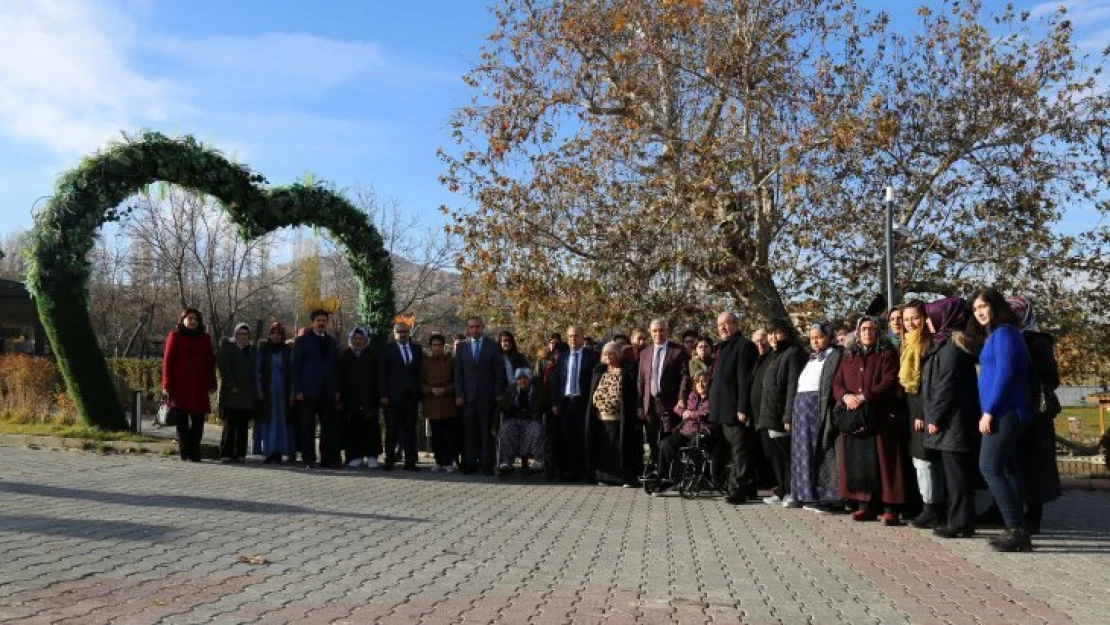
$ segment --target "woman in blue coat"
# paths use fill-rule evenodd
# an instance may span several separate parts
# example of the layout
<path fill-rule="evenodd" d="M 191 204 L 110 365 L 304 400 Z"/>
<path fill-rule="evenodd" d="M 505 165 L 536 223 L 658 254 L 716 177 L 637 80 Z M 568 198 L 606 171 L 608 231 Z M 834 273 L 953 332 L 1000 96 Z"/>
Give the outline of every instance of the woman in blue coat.
<path fill-rule="evenodd" d="M 975 339 L 985 339 L 980 357 L 979 395 L 982 412 L 978 429 L 983 436 L 979 461 L 980 470 L 1003 517 L 1007 530 L 991 543 L 997 551 L 1027 551 L 1032 548 L 1024 517 L 1023 489 L 1017 459 L 1018 442 L 1025 428 L 1032 420 L 1029 393 L 1030 360 L 1026 345 L 1018 326 L 1020 322 L 1011 307 L 997 290 L 988 288 L 978 291 L 972 299 L 973 322 L 969 323 L 968 333 Z"/>

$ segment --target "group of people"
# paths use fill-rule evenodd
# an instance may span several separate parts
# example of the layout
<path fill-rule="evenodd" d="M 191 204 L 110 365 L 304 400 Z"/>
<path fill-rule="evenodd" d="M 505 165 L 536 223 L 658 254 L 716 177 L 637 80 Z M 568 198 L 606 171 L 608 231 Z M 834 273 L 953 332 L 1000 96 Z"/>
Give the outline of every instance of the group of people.
<path fill-rule="evenodd" d="M 182 460 L 197 460 L 209 393 L 218 387 L 218 408 L 224 426 L 219 455 L 224 462 L 244 462 L 253 421 L 253 452 L 269 463 L 300 460 L 305 468 L 317 467 L 316 433 L 319 426 L 319 466 L 417 470 L 417 414 L 427 418 L 435 472 L 485 472 L 542 469 L 549 478 L 633 487 L 649 471 L 661 479 L 660 493 L 679 479 L 678 453 L 696 434 L 708 445 L 729 505 L 757 501 L 757 486 L 773 486 L 764 503 L 827 513 L 850 513 L 853 520 L 900 524 L 902 517 L 945 538 L 973 536 L 976 526 L 975 490 L 985 484 L 1007 529 L 991 542 L 1000 551 L 1029 550 L 1045 504 L 1061 494 L 1055 459 L 1053 419 L 1060 409 L 1054 393 L 1059 383 L 1051 336 L 1039 331 L 1030 301 L 983 288 L 969 300 L 950 297 L 927 303 L 916 299 L 892 310 L 885 321 L 864 314 L 836 329 L 826 321 L 810 324 L 804 341 L 790 321 L 777 320 L 745 337 L 736 314 L 722 311 L 716 318 L 717 339 L 689 330 L 675 343 L 665 318 L 592 347 L 578 325 L 552 336 L 533 364 L 520 351 L 511 331 L 488 337 L 481 318 L 468 318 L 465 336 L 430 335 L 427 349 L 411 340 L 409 326 L 396 323 L 390 342 L 372 350 L 367 329 L 351 329 L 344 349 L 328 332 L 328 312 L 313 311 L 312 326 L 288 343 L 282 324 L 272 323 L 267 339 L 255 345 L 244 323 L 214 351 L 198 310 L 186 309 L 166 343 L 162 385 L 177 421 Z"/>

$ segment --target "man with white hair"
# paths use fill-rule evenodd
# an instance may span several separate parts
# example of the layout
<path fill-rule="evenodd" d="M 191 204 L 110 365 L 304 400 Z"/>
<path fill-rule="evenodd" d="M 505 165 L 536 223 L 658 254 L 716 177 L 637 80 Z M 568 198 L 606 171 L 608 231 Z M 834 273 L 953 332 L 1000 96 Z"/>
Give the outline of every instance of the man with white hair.
<path fill-rule="evenodd" d="M 644 424 L 645 434 L 651 454 L 650 463 L 656 463 L 658 459 L 660 432 L 669 433 L 674 425 L 681 421 L 680 412 L 683 408 L 690 386 L 688 374 L 689 355 L 682 346 L 669 341 L 669 327 L 666 318 L 655 318 L 648 327 L 652 343 L 642 350 L 639 357 L 638 390 L 640 401 L 637 411 Z"/>
<path fill-rule="evenodd" d="M 727 503 L 734 505 L 746 502 L 755 494 L 756 478 L 755 454 L 758 442 L 755 432 L 752 408 L 751 389 L 754 372 L 759 353 L 755 344 L 743 336 L 740 330 L 739 318 L 734 312 L 723 312 L 718 315 L 716 323 L 720 341 L 711 373 L 709 412 L 709 421 L 721 424 L 732 466 L 727 486 Z"/>

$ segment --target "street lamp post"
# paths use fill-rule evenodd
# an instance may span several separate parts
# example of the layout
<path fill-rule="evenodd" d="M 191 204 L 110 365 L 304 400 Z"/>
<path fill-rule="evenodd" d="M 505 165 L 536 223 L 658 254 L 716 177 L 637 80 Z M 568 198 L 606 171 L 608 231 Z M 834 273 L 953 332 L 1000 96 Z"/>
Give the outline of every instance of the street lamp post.
<path fill-rule="evenodd" d="M 885 215 L 885 285 L 888 311 L 895 307 L 894 290 L 894 238 L 893 225 L 894 191 L 892 186 L 886 186 L 884 195 Z"/>

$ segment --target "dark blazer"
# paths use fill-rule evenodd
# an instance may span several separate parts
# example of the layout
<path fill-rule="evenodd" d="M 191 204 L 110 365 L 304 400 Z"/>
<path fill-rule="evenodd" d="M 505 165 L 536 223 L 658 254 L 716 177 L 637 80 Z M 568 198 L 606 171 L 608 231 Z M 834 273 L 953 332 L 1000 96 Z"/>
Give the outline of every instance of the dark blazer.
<path fill-rule="evenodd" d="M 666 411 L 665 425 L 669 431 L 669 425 L 666 421 L 674 421 L 681 418 L 675 411 L 675 407 L 680 401 L 684 402 L 690 390 L 689 373 L 689 355 L 683 347 L 668 341 L 663 359 L 658 399 Z M 651 389 L 653 363 L 657 346 L 653 343 L 644 348 L 640 353 L 638 367 L 637 388 L 639 400 L 637 408 L 647 417 L 652 402 Z"/>
<path fill-rule="evenodd" d="M 554 371 L 551 377 L 550 388 L 553 405 L 557 407 L 565 398 L 565 394 L 571 351 L 559 353 Z M 581 395 L 586 396 L 590 391 L 590 381 L 594 370 L 600 363 L 600 353 L 582 347 L 578 372 L 578 388 Z"/>
<path fill-rule="evenodd" d="M 474 358 L 470 340 L 464 341 L 456 350 L 454 361 L 455 371 L 455 398 L 461 398 L 466 402 L 492 403 L 503 391 L 505 384 L 505 376 L 500 348 L 494 339 L 484 336 L 480 340 L 480 347 L 477 362 Z"/>
<path fill-rule="evenodd" d="M 364 349 L 357 357 L 353 350 L 349 348 L 342 351 L 340 358 L 341 384 L 341 401 L 345 413 L 358 413 L 375 414 L 379 408 L 377 393 L 378 376 L 377 371 L 377 356 L 369 349 Z"/>
<path fill-rule="evenodd" d="M 391 341 L 382 348 L 378 355 L 378 396 L 393 401 L 406 399 L 406 396 L 419 398 L 421 391 L 420 377 L 423 352 L 421 345 L 412 342 L 408 344 L 411 354 L 411 360 L 407 366 L 404 361 L 400 346 L 397 342 Z"/>
<path fill-rule="evenodd" d="M 339 348 L 336 339 L 330 335 L 324 335 L 325 347 L 322 351 L 312 330 L 296 338 L 294 342 L 292 361 L 292 391 L 293 395 L 302 394 L 309 397 L 334 396 L 339 390 L 340 385 L 338 364 Z"/>
<path fill-rule="evenodd" d="M 740 333 L 736 334 L 719 344 L 712 371 L 710 390 L 709 420 L 716 423 L 729 424 L 737 424 L 737 413 L 743 413 L 749 416 L 749 425 L 752 417 L 751 387 L 754 370 L 758 357 L 758 350 L 754 343 Z"/>
<path fill-rule="evenodd" d="M 942 451 L 971 452 L 977 449 L 978 425 L 980 414 L 975 358 L 963 344 L 961 334 L 955 333 L 939 345 L 934 345 L 925 356 L 922 372 L 923 415 L 927 424 L 936 425 L 940 432 L 935 435 L 925 433 L 924 447 Z"/>
<path fill-rule="evenodd" d="M 769 362 L 763 376 L 761 404 L 756 425 L 757 429 L 765 429 L 783 432 L 785 422 L 792 422 L 793 406 L 797 388 L 798 379 L 807 362 L 807 354 L 798 346 L 796 341 L 791 341 L 784 346 L 780 342 L 774 359 Z"/>

